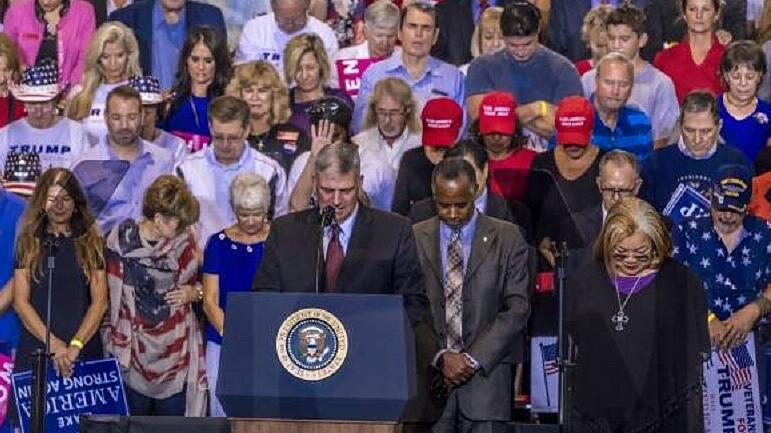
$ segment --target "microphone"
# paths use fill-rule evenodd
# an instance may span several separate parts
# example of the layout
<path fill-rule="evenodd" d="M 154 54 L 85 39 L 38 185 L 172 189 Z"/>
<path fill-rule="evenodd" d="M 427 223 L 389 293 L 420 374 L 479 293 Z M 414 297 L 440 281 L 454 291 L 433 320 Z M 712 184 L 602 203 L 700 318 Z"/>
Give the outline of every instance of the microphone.
<path fill-rule="evenodd" d="M 324 227 L 328 226 L 332 223 L 335 213 L 335 209 L 333 206 L 329 205 L 322 210 L 321 226 Z"/>
<path fill-rule="evenodd" d="M 319 231 L 320 233 L 317 246 L 317 253 L 315 271 L 315 293 L 319 294 L 319 289 L 322 259 L 324 254 L 323 250 L 324 228 L 330 225 L 333 221 L 335 213 L 335 208 L 329 204 L 321 210 L 321 221 Z"/>

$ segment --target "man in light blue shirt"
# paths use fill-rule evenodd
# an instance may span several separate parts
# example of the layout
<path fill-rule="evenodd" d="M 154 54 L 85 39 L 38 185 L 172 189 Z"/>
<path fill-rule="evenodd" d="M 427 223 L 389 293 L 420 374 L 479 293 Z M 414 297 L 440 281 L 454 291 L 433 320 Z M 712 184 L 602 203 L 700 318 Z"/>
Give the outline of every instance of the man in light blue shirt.
<path fill-rule="evenodd" d="M 436 42 L 439 34 L 436 19 L 436 10 L 428 3 L 416 2 L 407 5 L 402 11 L 400 26 L 398 33 L 399 38 L 402 42 L 402 52 L 395 51 L 389 58 L 369 67 L 363 76 L 353 116 L 352 128 L 354 135 L 360 131 L 368 100 L 377 82 L 385 77 L 397 77 L 405 81 L 410 87 L 420 107 L 428 100 L 437 97 L 448 97 L 454 99 L 459 105 L 463 106 L 465 89 L 463 75 L 456 67 L 430 56 L 431 48 Z"/>
<path fill-rule="evenodd" d="M 165 13 L 161 1 L 156 1 L 153 10 L 152 25 L 154 31 L 152 57 L 152 71 L 155 76 L 159 78 L 162 89 L 167 89 L 171 87 L 174 81 L 175 76 L 182 47 L 184 43 L 187 29 L 186 24 L 186 15 L 184 12 L 184 5 L 181 12 L 177 14 L 178 20 L 172 23 L 167 21 Z"/>
<path fill-rule="evenodd" d="M 130 86 L 120 86 L 108 93 L 105 116 L 108 132 L 96 145 L 84 153 L 73 165 L 73 170 L 85 191 L 92 211 L 95 215 L 101 232 L 105 235 L 113 228 L 129 218 L 138 219 L 142 216 L 142 203 L 145 190 L 159 176 L 173 173 L 173 156 L 169 151 L 142 139 L 140 135 L 142 124 L 142 108 L 140 94 Z"/>

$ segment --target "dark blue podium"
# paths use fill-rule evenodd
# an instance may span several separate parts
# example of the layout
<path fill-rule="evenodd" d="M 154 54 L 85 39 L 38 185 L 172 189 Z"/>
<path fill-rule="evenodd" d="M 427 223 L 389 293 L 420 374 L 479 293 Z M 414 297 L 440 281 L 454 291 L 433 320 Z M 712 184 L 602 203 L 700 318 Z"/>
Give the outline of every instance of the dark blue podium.
<path fill-rule="evenodd" d="M 273 420 L 313 420 L 398 423 L 407 401 L 415 395 L 414 335 L 405 312 L 401 295 L 274 293 L 230 293 L 220 363 L 217 395 L 228 417 Z"/>

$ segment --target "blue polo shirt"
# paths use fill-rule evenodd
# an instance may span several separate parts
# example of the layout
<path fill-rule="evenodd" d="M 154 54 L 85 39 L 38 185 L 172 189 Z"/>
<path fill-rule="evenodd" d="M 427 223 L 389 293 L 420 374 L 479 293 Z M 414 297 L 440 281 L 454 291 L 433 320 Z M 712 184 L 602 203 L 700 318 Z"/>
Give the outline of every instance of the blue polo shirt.
<path fill-rule="evenodd" d="M 609 151 L 615 149 L 621 149 L 635 154 L 639 162 L 645 161 L 653 151 L 652 128 L 651 121 L 645 112 L 633 106 L 625 105 L 619 111 L 615 128 L 611 129 L 602 120 L 596 109 L 594 127 L 591 142 L 604 151 Z"/>
<path fill-rule="evenodd" d="M 15 242 L 18 224 L 25 207 L 25 201 L 19 197 L 0 188 L 0 289 L 12 278 L 15 260 L 14 261 Z M 19 324 L 18 319 L 12 308 L 0 315 L 0 341 L 10 342 L 13 348 L 17 347 L 19 335 Z"/>
<path fill-rule="evenodd" d="M 761 295 L 771 281 L 771 223 L 750 215 L 744 218 L 741 239 L 733 251 L 729 252 L 715 231 L 711 217 L 686 220 L 673 229 L 673 256 L 692 269 L 701 279 L 705 286 L 709 303 L 708 307 L 721 321 L 726 319 Z"/>
<path fill-rule="evenodd" d="M 722 122 L 722 126 L 720 130 L 720 135 L 725 143 L 736 148 L 742 152 L 752 164 L 756 160 L 758 152 L 765 147 L 768 140 L 771 136 L 771 104 L 759 99 L 755 111 L 750 115 L 742 119 L 736 119 L 728 112 L 723 101 L 724 96 L 721 96 L 718 100 L 719 111 Z"/>

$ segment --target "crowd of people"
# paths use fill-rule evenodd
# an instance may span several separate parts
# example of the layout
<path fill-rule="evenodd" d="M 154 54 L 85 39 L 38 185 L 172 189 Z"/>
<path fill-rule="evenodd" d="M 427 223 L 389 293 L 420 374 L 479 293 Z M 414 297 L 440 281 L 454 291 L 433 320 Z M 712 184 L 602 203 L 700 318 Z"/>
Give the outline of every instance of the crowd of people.
<path fill-rule="evenodd" d="M 557 335 L 556 269 L 567 272 L 567 331 L 577 349 L 568 411 L 575 432 L 702 432 L 702 365 L 711 350 L 729 350 L 755 335 L 761 394 L 766 397 L 766 359 L 771 350 L 771 128 L 771 3 L 755 0 L 424 0 L 270 0 L 270 12 L 248 19 L 235 37 L 219 7 L 196 0 L 11 0 L 0 3 L 0 168 L 0 347 L 12 347 L 15 373 L 32 369 L 31 353 L 51 334 L 51 361 L 58 375 L 70 376 L 79 361 L 113 357 L 119 362 L 131 415 L 228 416 L 216 395 L 229 293 L 252 291 L 401 294 L 416 337 L 417 397 L 409 402 L 402 422 L 408 432 L 497 432 L 511 419 L 515 400 L 529 394 L 530 338 Z M 19 427 L 13 403 L 0 400 L 10 408 L 4 432 Z M 45 322 L 49 297 L 54 308 L 50 323 Z"/>

